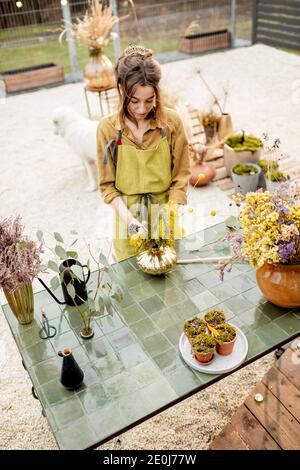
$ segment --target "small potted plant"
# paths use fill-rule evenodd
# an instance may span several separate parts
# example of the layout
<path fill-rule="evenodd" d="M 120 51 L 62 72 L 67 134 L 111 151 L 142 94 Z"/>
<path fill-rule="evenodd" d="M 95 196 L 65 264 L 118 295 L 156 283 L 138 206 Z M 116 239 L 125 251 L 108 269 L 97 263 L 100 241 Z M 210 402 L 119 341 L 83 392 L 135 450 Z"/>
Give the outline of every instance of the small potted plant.
<path fill-rule="evenodd" d="M 208 328 L 211 327 L 215 328 L 218 325 L 222 324 L 226 322 L 226 319 L 224 311 L 220 309 L 215 308 L 210 310 L 205 313 L 204 319 L 208 326 Z"/>
<path fill-rule="evenodd" d="M 203 114 L 202 121 L 202 125 L 203 125 L 207 143 L 211 142 L 214 138 L 216 136 L 219 124 L 220 119 L 219 115 L 212 111 Z"/>
<path fill-rule="evenodd" d="M 232 353 L 236 339 L 237 339 L 236 329 L 231 325 L 227 323 L 223 323 L 215 327 L 215 331 L 213 334 L 217 342 L 216 346 L 216 350 L 218 354 L 223 355 L 228 355 Z"/>
<path fill-rule="evenodd" d="M 257 164 L 251 163 L 246 163 L 242 164 L 238 164 L 233 167 L 231 171 L 231 175 L 233 182 L 234 188 L 236 193 L 239 193 L 244 195 L 250 192 L 256 191 L 258 185 L 259 177 L 261 172 L 261 168 Z"/>
<path fill-rule="evenodd" d="M 259 159 L 263 145 L 262 140 L 252 135 L 247 134 L 243 131 L 242 133 L 234 134 L 228 137 L 224 145 L 224 162 L 228 175 L 230 175 L 230 171 L 235 165 L 245 163 L 257 163 Z"/>
<path fill-rule="evenodd" d="M 280 183 L 288 181 L 291 177 L 289 175 L 283 172 L 275 170 L 270 170 L 265 173 L 266 189 L 271 192 L 275 191 Z"/>
<path fill-rule="evenodd" d="M 191 343 L 192 345 L 192 349 L 195 359 L 202 364 L 206 365 L 212 362 L 214 354 L 216 350 L 216 341 L 214 337 L 209 334 L 203 333 L 193 338 Z"/>
<path fill-rule="evenodd" d="M 195 315 L 192 319 L 188 320 L 184 323 L 184 332 L 189 340 L 202 333 L 206 333 L 206 325 L 205 321 L 201 319 L 196 316 Z"/>

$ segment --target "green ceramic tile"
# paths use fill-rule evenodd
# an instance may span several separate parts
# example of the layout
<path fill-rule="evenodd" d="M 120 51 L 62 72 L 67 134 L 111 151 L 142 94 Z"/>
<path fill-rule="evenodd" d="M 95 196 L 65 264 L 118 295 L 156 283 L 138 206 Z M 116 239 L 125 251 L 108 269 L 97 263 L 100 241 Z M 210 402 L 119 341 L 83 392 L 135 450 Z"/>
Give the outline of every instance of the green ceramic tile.
<path fill-rule="evenodd" d="M 252 268 L 247 272 L 247 277 L 255 283 L 256 283 L 256 270 Z"/>
<path fill-rule="evenodd" d="M 84 344 L 87 342 L 89 342 L 99 338 L 103 336 L 104 335 L 102 330 L 101 330 L 99 326 L 93 318 L 90 323 L 90 325 L 94 332 L 94 336 L 91 338 L 86 338 L 86 339 L 81 337 L 80 334 L 83 328 L 83 324 L 72 329 L 76 336 L 79 342 L 79 343 Z"/>
<path fill-rule="evenodd" d="M 155 292 L 159 294 L 170 288 L 174 286 L 174 285 L 168 277 L 164 276 L 156 276 L 151 278 L 148 282 L 155 291 Z"/>
<path fill-rule="evenodd" d="M 52 302 L 37 308 L 35 306 L 35 315 L 41 322 L 42 318 L 42 313 L 44 313 L 50 322 L 52 319 L 63 316 L 63 307 L 61 306 L 55 302 Z M 49 298 L 48 301 L 49 302 Z"/>
<path fill-rule="evenodd" d="M 137 380 L 133 377 L 126 371 L 124 371 L 110 378 L 106 379 L 103 383 L 104 388 L 110 397 L 117 398 L 128 395 L 132 392 L 136 391 L 140 386 Z"/>
<path fill-rule="evenodd" d="M 220 301 L 223 301 L 228 299 L 238 294 L 238 292 L 235 288 L 235 284 L 231 281 L 227 281 L 223 282 L 217 286 L 211 289 L 211 293 L 217 297 Z"/>
<path fill-rule="evenodd" d="M 176 310 L 172 307 L 169 308 L 165 309 L 164 309 L 159 312 L 156 313 L 151 316 L 151 320 L 155 323 L 159 330 L 162 330 L 172 325 L 177 322 L 178 322 L 178 319 Z"/>
<path fill-rule="evenodd" d="M 126 274 L 126 284 L 127 288 L 133 287 L 144 282 L 144 278 L 140 272 L 136 271 L 132 271 Z"/>
<path fill-rule="evenodd" d="M 289 309 L 287 309 L 275 306 L 275 305 L 270 302 L 265 302 L 265 303 L 259 306 L 260 310 L 271 320 L 274 320 L 289 312 Z"/>
<path fill-rule="evenodd" d="M 145 349 L 152 357 L 157 355 L 169 349 L 171 345 L 170 344 L 168 340 L 160 333 L 142 339 L 143 344 Z"/>
<path fill-rule="evenodd" d="M 130 325 L 135 322 L 143 319 L 147 317 L 146 313 L 144 311 L 138 304 L 134 303 L 134 304 L 126 308 L 121 310 L 121 315 L 126 323 Z"/>
<path fill-rule="evenodd" d="M 40 338 L 39 333 L 41 327 L 42 326 L 35 321 L 33 321 L 30 328 L 22 329 L 19 330 L 19 334 L 17 335 L 16 340 L 18 344 L 21 348 L 25 348 L 31 346 L 36 343 L 43 341 L 45 341 Z"/>
<path fill-rule="evenodd" d="M 88 415 L 89 421 L 97 436 L 98 441 L 105 438 L 118 431 L 128 424 L 128 422 L 123 414 L 121 409 L 113 402 L 108 404 L 100 409 Z"/>
<path fill-rule="evenodd" d="M 118 268 L 123 272 L 126 274 L 134 270 L 134 268 L 131 263 L 127 260 L 126 261 L 122 261 L 122 262 L 118 264 Z"/>
<path fill-rule="evenodd" d="M 91 413 L 109 403 L 113 399 L 109 397 L 101 383 L 95 383 L 79 393 L 77 395 L 84 409 L 87 413 Z"/>
<path fill-rule="evenodd" d="M 162 293 L 160 295 L 161 298 L 167 306 L 171 306 L 179 303 L 180 302 L 184 301 L 186 297 L 184 293 L 179 289 L 175 287 L 174 286 L 173 288 L 166 290 Z"/>
<path fill-rule="evenodd" d="M 49 320 L 49 325 L 50 325 L 56 328 L 56 335 L 59 335 L 66 332 L 70 330 L 70 327 L 68 321 L 63 317 L 65 316 L 61 315 L 60 316 L 54 319 Z"/>
<path fill-rule="evenodd" d="M 167 306 L 165 304 L 158 295 L 154 295 L 154 296 L 140 302 L 140 304 L 147 314 L 150 315 L 161 310 Z"/>
<path fill-rule="evenodd" d="M 258 307 L 256 308 L 254 307 L 240 314 L 238 314 L 238 317 L 242 322 L 248 330 L 253 330 L 270 322 L 270 319 L 262 313 L 262 312 Z"/>
<path fill-rule="evenodd" d="M 179 343 L 179 339 L 183 331 L 183 326 L 184 322 L 182 320 L 174 325 L 167 328 L 168 329 L 163 330 L 163 333 L 167 338 L 173 346 L 177 347 Z"/>
<path fill-rule="evenodd" d="M 300 318 L 300 308 L 296 308 L 291 310 L 294 315 L 298 318 Z"/>
<path fill-rule="evenodd" d="M 126 369 L 133 367 L 141 363 L 148 361 L 149 357 L 148 356 L 138 344 L 133 344 L 131 345 L 126 347 L 121 350 L 120 350 L 119 354 L 121 361 L 125 368 Z"/>
<path fill-rule="evenodd" d="M 118 314 L 114 313 L 113 316 L 109 315 L 102 317 L 97 318 L 97 322 L 104 334 L 107 334 L 112 332 L 125 326 L 124 322 L 122 320 L 119 316 Z"/>
<path fill-rule="evenodd" d="M 230 324 L 239 328 L 245 333 L 251 329 L 244 324 L 239 316 L 235 316 L 229 320 Z"/>
<path fill-rule="evenodd" d="M 64 315 L 68 322 L 71 328 L 75 328 L 79 327 L 83 325 L 83 322 L 79 312 L 74 309 L 68 308 L 68 309 L 64 311 Z"/>
<path fill-rule="evenodd" d="M 46 290 L 42 290 L 34 295 L 34 302 L 35 310 L 40 308 L 51 304 L 52 306 L 55 305 L 59 305 L 55 303 L 50 295 Z"/>
<path fill-rule="evenodd" d="M 192 301 L 188 299 L 185 300 L 185 301 L 171 307 L 169 308 L 171 309 L 173 314 L 177 316 L 177 320 L 181 320 L 184 321 L 187 319 L 191 318 L 191 317 L 199 312 L 199 309 Z"/>
<path fill-rule="evenodd" d="M 129 328 L 125 327 L 124 327 L 106 336 L 113 348 L 118 351 L 134 343 L 136 343 L 136 339 L 132 333 L 131 332 Z"/>
<path fill-rule="evenodd" d="M 130 295 L 126 285 L 126 295 L 124 295 L 123 299 L 120 303 L 120 307 L 125 308 L 133 304 L 134 302 L 134 301 L 131 295 Z"/>
<path fill-rule="evenodd" d="M 23 350 L 24 360 L 27 366 L 29 367 L 38 363 L 47 360 L 57 355 L 51 344 L 49 340 L 45 340 L 28 347 Z"/>
<path fill-rule="evenodd" d="M 138 420 L 144 417 L 152 411 L 152 408 L 146 396 L 139 391 L 136 391 L 125 397 L 120 397 L 117 402 L 116 405 L 121 411 L 126 420 L 129 424 Z"/>
<path fill-rule="evenodd" d="M 73 422 L 68 426 L 67 426 L 56 434 L 56 438 L 61 450 L 80 450 L 84 449 L 97 442 L 97 436 L 91 425 L 89 421 L 86 417 L 83 417 L 78 420 Z"/>
<path fill-rule="evenodd" d="M 180 285 L 180 289 L 188 296 L 186 297 L 192 297 L 197 295 L 207 289 L 201 284 L 199 280 L 195 278 L 196 279 L 192 279 Z"/>
<path fill-rule="evenodd" d="M 260 353 L 265 350 L 265 345 L 263 341 L 252 331 L 248 331 L 246 334 L 247 339 L 248 343 L 248 348 L 247 359 L 254 357 Z"/>
<path fill-rule="evenodd" d="M 53 405 L 69 398 L 75 395 L 75 391 L 70 391 L 63 387 L 59 380 L 58 376 L 57 379 L 50 381 L 43 385 L 37 390 L 38 394 L 41 392 L 41 397 L 46 400 L 49 405 Z"/>
<path fill-rule="evenodd" d="M 255 330 L 255 334 L 262 340 L 267 347 L 271 347 L 277 343 L 278 343 L 285 340 L 288 336 L 288 334 L 273 322 L 271 322 L 266 326 L 268 327 L 262 326 Z"/>
<path fill-rule="evenodd" d="M 65 426 L 69 423 L 74 421 L 80 418 L 84 415 L 84 411 L 81 403 L 77 396 L 74 396 L 58 404 L 53 406 L 52 406 L 51 410 L 58 427 L 61 428 Z"/>
<path fill-rule="evenodd" d="M 253 303 L 244 298 L 241 294 L 231 298 L 225 301 L 224 302 L 224 306 L 227 306 L 234 314 L 239 315 L 243 312 L 252 308 L 253 307 Z"/>
<path fill-rule="evenodd" d="M 178 367 L 178 368 L 165 376 L 167 380 L 176 393 L 181 396 L 195 389 L 201 385 L 201 381 L 192 371 L 192 370 L 186 367 Z"/>
<path fill-rule="evenodd" d="M 131 376 L 135 378 L 140 385 L 141 387 L 147 385 L 156 381 L 162 378 L 162 373 L 158 367 L 154 365 L 152 361 L 148 360 L 147 361 L 137 365 L 136 366 L 129 369 L 129 372 Z"/>
<path fill-rule="evenodd" d="M 184 266 L 177 265 L 176 269 L 170 273 L 168 275 L 168 279 L 169 279 L 176 285 L 180 287 L 183 283 L 189 280 L 194 278 L 194 275 L 187 270 L 186 270 Z"/>
<path fill-rule="evenodd" d="M 103 379 L 106 379 L 115 375 L 118 374 L 124 370 L 124 367 L 121 361 L 119 354 L 118 355 L 114 353 L 113 353 L 106 356 L 95 359 L 93 363 L 96 369 L 100 375 Z"/>
<path fill-rule="evenodd" d="M 91 341 L 86 341 L 88 342 L 83 343 L 82 347 L 84 348 L 90 359 L 94 362 L 98 359 L 113 353 L 113 349 L 111 345 L 106 337 L 102 337 L 102 338 Z"/>
<path fill-rule="evenodd" d="M 254 271 L 255 272 L 254 268 L 252 268 L 250 264 L 246 263 L 236 263 L 235 266 L 238 270 L 245 273 L 252 272 Z"/>
<path fill-rule="evenodd" d="M 80 364 L 80 366 L 84 374 L 83 384 L 87 387 L 93 384 L 102 380 L 95 365 L 89 362 L 89 363 L 84 364 Z"/>
<path fill-rule="evenodd" d="M 53 357 L 53 358 L 38 364 L 32 367 L 32 371 L 34 374 L 38 384 L 41 385 L 55 379 L 59 378 L 60 376 L 62 362 L 61 358 L 57 357 Z"/>
<path fill-rule="evenodd" d="M 144 282 L 136 286 L 129 289 L 129 291 L 132 297 L 135 301 L 139 301 L 145 299 L 146 299 L 154 295 L 155 295 L 155 291 L 149 283 L 150 282 Z"/>
<path fill-rule="evenodd" d="M 144 387 L 141 390 L 141 392 L 145 398 L 150 403 L 152 410 L 156 410 L 165 405 L 178 398 L 177 394 L 172 387 L 171 387 L 166 379 L 160 379 L 160 380 Z"/>
<path fill-rule="evenodd" d="M 137 322 L 131 325 L 131 328 L 138 338 L 141 340 L 158 332 L 158 329 L 154 322 L 149 318 L 145 319 Z"/>
<path fill-rule="evenodd" d="M 215 270 L 215 266 L 212 264 L 204 263 L 206 264 L 192 264 L 186 265 L 186 269 L 188 273 L 190 273 L 193 277 L 197 277 L 204 274 Z"/>
<path fill-rule="evenodd" d="M 256 286 L 242 293 L 242 296 L 254 305 L 260 304 L 264 304 L 266 301 L 266 299 L 258 287 Z"/>
<path fill-rule="evenodd" d="M 216 269 L 213 271 L 207 272 L 203 274 L 197 276 L 197 278 L 200 282 L 203 285 L 207 288 L 212 288 L 218 285 L 222 282 L 219 276 L 219 274 L 217 270 Z"/>
<path fill-rule="evenodd" d="M 209 291 L 207 290 L 203 292 L 192 298 L 193 303 L 195 304 L 199 311 L 206 309 L 208 309 L 219 303 L 219 299 Z"/>
<path fill-rule="evenodd" d="M 86 363 L 89 362 L 89 358 L 85 349 L 80 345 L 72 349 L 73 357 L 74 357 L 80 366 L 81 366 Z"/>
<path fill-rule="evenodd" d="M 290 313 L 285 313 L 287 314 L 284 314 L 279 318 L 273 322 L 273 324 L 279 326 L 279 327 L 290 335 L 292 335 L 296 333 L 296 332 L 300 332 L 300 319 Z"/>
<path fill-rule="evenodd" d="M 69 348 L 73 348 L 79 345 L 79 341 L 76 335 L 73 331 L 66 331 L 68 332 L 63 333 L 52 338 L 50 340 L 54 349 L 57 353 L 67 347 Z"/>
<path fill-rule="evenodd" d="M 153 357 L 153 359 L 157 365 L 162 371 L 165 374 L 172 373 L 170 372 L 175 372 L 178 368 L 182 368 L 184 363 L 178 350 L 174 348 L 172 348 L 162 353 Z"/>
<path fill-rule="evenodd" d="M 256 287 L 256 283 L 251 280 L 246 274 L 243 274 L 239 273 L 239 275 L 229 280 L 227 280 L 227 283 L 231 283 L 235 290 L 237 290 L 239 294 L 240 293 L 247 291 L 249 291 L 251 288 Z M 225 279 L 227 274 L 228 273 L 225 273 Z"/>

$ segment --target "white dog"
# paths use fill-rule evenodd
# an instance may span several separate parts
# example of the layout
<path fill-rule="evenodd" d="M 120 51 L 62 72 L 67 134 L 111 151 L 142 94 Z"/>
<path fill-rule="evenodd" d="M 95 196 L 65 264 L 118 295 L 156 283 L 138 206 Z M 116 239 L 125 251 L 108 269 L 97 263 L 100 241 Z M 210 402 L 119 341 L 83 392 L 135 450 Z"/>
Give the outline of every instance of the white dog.
<path fill-rule="evenodd" d="M 58 135 L 61 135 L 67 143 L 80 158 L 86 171 L 88 182 L 87 191 L 92 191 L 96 190 L 98 185 L 97 182 L 97 146 L 96 133 L 99 122 L 97 121 L 92 121 L 80 115 L 70 107 L 63 106 L 56 109 L 51 117 L 55 127 L 54 133 Z"/>

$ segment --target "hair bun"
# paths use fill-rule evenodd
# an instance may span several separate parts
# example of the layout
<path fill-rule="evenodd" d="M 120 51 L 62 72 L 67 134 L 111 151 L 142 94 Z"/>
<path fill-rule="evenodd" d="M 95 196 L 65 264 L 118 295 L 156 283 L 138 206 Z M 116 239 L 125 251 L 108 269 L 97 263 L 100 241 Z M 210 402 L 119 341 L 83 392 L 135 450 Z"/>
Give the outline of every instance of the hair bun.
<path fill-rule="evenodd" d="M 124 51 L 124 55 L 125 57 L 133 55 L 139 55 L 145 57 L 152 57 L 153 55 L 153 51 L 150 49 L 146 48 L 143 46 L 134 44 L 130 44 Z"/>

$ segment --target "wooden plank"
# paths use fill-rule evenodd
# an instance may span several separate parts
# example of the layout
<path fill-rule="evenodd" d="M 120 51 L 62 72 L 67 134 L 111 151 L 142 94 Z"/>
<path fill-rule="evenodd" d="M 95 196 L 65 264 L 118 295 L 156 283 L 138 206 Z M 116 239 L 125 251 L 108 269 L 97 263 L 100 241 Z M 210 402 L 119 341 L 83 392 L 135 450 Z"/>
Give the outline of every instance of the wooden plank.
<path fill-rule="evenodd" d="M 300 435 L 300 424 L 295 419 L 281 403 L 263 383 L 259 383 L 251 394 L 245 401 L 245 405 L 256 417 L 262 425 L 282 449 L 290 450 L 294 449 L 295 450 L 299 449 Z M 254 400 L 254 396 L 258 393 L 262 394 L 264 398 L 263 402 L 258 403 Z"/>
<path fill-rule="evenodd" d="M 273 38 L 277 40 L 278 39 L 294 45 L 300 45 L 300 36 L 295 35 L 291 35 L 284 32 L 280 33 L 278 32 L 274 32 L 270 30 L 263 30 L 262 28 L 258 28 L 257 31 L 257 38 L 265 37 L 273 39 Z"/>
<path fill-rule="evenodd" d="M 224 158 L 220 158 L 213 160 L 210 162 L 212 166 L 216 169 L 219 168 L 224 167 Z"/>
<path fill-rule="evenodd" d="M 259 21 L 257 25 L 257 30 L 261 32 L 262 30 L 262 32 L 265 30 L 274 31 L 274 35 L 276 31 L 277 32 L 281 32 L 284 30 L 284 31 L 288 37 L 290 33 L 298 35 L 300 34 L 300 21 L 299 23 L 299 27 L 289 25 L 286 29 L 282 27 L 284 25 L 280 22 L 276 23 L 272 23 L 263 21 Z"/>
<path fill-rule="evenodd" d="M 258 21 L 263 20 L 267 20 L 267 21 L 279 23 L 287 27 L 290 25 L 300 25 L 300 18 L 296 18 L 277 16 L 272 16 L 267 14 L 263 14 L 261 12 L 257 20 Z"/>
<path fill-rule="evenodd" d="M 266 5 L 267 4 L 282 5 L 284 2 L 284 6 L 289 7 L 294 7 L 299 8 L 299 0 L 262 0 L 264 1 L 259 0 L 259 3 Z"/>
<path fill-rule="evenodd" d="M 217 437 L 215 438 L 210 447 L 211 450 L 249 450 L 249 448 L 242 439 L 231 424 L 229 422 L 223 429 Z"/>
<path fill-rule="evenodd" d="M 288 8 L 285 6 L 280 5 L 276 6 L 268 4 L 264 4 L 260 3 L 258 5 L 258 16 L 260 16 L 260 13 L 268 13 L 272 14 L 290 16 L 295 17 L 299 17 L 300 13 L 300 9 L 298 4 L 298 7 L 294 7 Z"/>
<path fill-rule="evenodd" d="M 268 38 L 259 37 L 259 39 L 257 36 L 257 43 L 262 43 L 270 46 L 284 48 L 294 50 L 300 50 L 300 46 L 289 44 L 282 41 L 268 39 Z"/>
<path fill-rule="evenodd" d="M 217 181 L 218 180 L 226 177 L 227 175 L 227 171 L 225 167 L 221 167 L 223 168 L 217 168 L 216 171 L 216 175 L 214 179 L 213 180 L 213 181 Z"/>
<path fill-rule="evenodd" d="M 260 423 L 252 413 L 243 405 L 237 410 L 231 421 L 232 426 L 234 427 L 236 431 L 241 437 L 248 447 L 253 450 L 280 450 L 280 447 L 274 440 L 266 430 L 262 427 Z"/>
<path fill-rule="evenodd" d="M 266 387 L 271 391 L 290 413 L 294 416 L 296 420 L 300 423 L 300 392 L 288 379 L 284 374 L 282 374 L 278 368 L 272 367 L 262 380 Z M 299 446 L 300 448 L 300 441 Z"/>
<path fill-rule="evenodd" d="M 280 358 L 275 364 L 275 368 L 276 367 L 288 378 L 290 382 L 294 385 L 300 390 L 300 361 L 299 357 L 295 351 L 293 351 L 289 348 Z"/>

